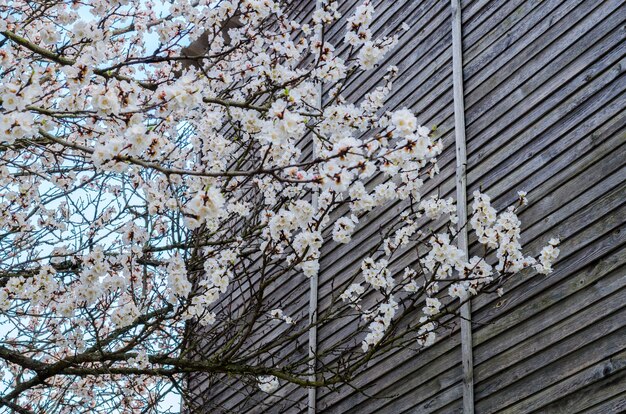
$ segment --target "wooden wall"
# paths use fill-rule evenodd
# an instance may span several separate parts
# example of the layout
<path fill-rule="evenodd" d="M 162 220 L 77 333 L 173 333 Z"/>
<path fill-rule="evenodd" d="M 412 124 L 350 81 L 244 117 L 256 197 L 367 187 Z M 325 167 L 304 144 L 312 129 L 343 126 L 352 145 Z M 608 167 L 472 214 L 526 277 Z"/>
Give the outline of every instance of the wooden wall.
<path fill-rule="evenodd" d="M 474 336 L 475 404 L 477 413 L 616 413 L 626 409 L 626 259 L 625 233 L 626 209 L 626 123 L 625 36 L 626 4 L 619 0 L 591 1 L 586 0 L 500 1 L 474 1 L 464 6 L 464 72 L 468 149 L 468 194 L 480 187 L 493 196 L 497 207 L 503 208 L 513 201 L 516 189 L 528 190 L 532 203 L 519 215 L 524 225 L 524 244 L 535 250 L 554 234 L 562 236 L 561 257 L 550 276 L 520 277 L 510 283 L 506 296 L 495 300 L 476 300 L 473 305 Z M 441 412 L 458 412 L 461 404 L 459 398 L 448 398 Z"/>
<path fill-rule="evenodd" d="M 468 0 L 462 2 L 464 75 L 468 161 L 468 204 L 475 188 L 488 193 L 499 210 L 514 202 L 517 190 L 529 191 L 530 205 L 519 214 L 524 226 L 523 244 L 534 253 L 552 236 L 562 237 L 561 257 L 550 276 L 521 275 L 510 282 L 503 297 L 479 298 L 472 303 L 476 413 L 612 413 L 626 410 L 626 81 L 623 73 L 626 62 L 626 5 L 623 0 Z M 454 196 L 454 116 L 452 100 L 450 5 L 448 0 L 373 0 L 376 11 L 375 35 L 390 33 L 405 22 L 410 26 L 386 64 L 357 78 L 347 89 L 346 98 L 356 101 L 381 80 L 387 65 L 397 65 L 401 71 L 387 109 L 412 108 L 423 125 L 435 126 L 447 147 L 440 159 L 441 175 L 425 189 Z M 353 383 L 368 395 L 348 387 L 318 391 L 318 413 L 456 413 L 462 411 L 460 335 L 455 331 L 421 354 L 406 349 L 375 360 Z M 368 214 L 349 245 L 326 244 L 322 253 L 319 293 L 320 309 L 327 305 L 330 292 L 356 269 L 369 248 L 378 240 L 377 229 L 403 210 L 404 204 L 392 204 Z M 228 385 L 191 382 L 207 399 L 207 412 L 248 412 L 297 413 L 306 411 L 306 390 L 284 385 L 274 397 L 246 400 L 239 396 L 236 380 L 226 380 Z M 287 313 L 306 319 L 308 307 L 307 280 L 288 284 L 280 303 Z M 355 320 L 320 327 L 319 346 L 322 350 L 347 332 Z M 333 25 L 328 37 L 338 46 L 345 30 L 342 25 Z M 347 17 L 359 2 L 344 0 L 340 8 Z M 406 266 L 416 258 L 398 257 L 394 266 Z M 313 0 L 301 8 L 302 17 L 311 12 Z M 476 247 L 470 236 L 470 252 Z"/>

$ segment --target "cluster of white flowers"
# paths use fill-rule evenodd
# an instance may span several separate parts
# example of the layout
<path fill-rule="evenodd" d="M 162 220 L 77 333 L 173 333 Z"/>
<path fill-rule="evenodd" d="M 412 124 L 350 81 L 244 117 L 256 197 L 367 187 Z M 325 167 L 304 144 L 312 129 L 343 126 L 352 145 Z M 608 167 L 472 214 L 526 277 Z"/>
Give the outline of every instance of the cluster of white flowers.
<path fill-rule="evenodd" d="M 452 198 L 445 199 L 441 199 L 435 196 L 432 196 L 428 199 L 422 200 L 420 203 L 420 207 L 424 210 L 424 214 L 430 219 L 434 220 L 438 220 L 441 216 L 445 214 L 449 216 L 450 222 L 454 224 L 458 222 L 458 218 L 456 216 L 456 206 Z"/>
<path fill-rule="evenodd" d="M 349 217 L 342 217 L 337 220 L 334 225 L 332 236 L 334 241 L 345 244 L 350 242 L 353 231 L 354 232 L 355 228 L 358 223 L 358 219 L 354 214 Z"/>
<path fill-rule="evenodd" d="M 470 223 L 476 234 L 480 243 L 485 244 L 492 248 L 497 247 L 498 243 L 495 231 L 492 227 L 492 224 L 497 220 L 497 210 L 491 206 L 489 196 L 485 194 L 475 191 L 473 194 L 474 200 L 472 207 L 473 213 L 470 219 Z"/>
<path fill-rule="evenodd" d="M 60 306 L 59 309 L 69 313 L 75 304 L 83 302 L 91 304 L 96 302 L 101 295 L 105 292 L 104 286 L 101 279 L 110 272 L 111 268 L 110 263 L 106 260 L 103 247 L 100 245 L 96 245 L 89 254 L 85 255 L 82 259 L 83 266 L 79 276 L 78 283 L 72 286 L 71 294 L 64 306 Z"/>
<path fill-rule="evenodd" d="M 258 386 L 260 390 L 266 393 L 272 393 L 278 389 L 280 385 L 278 378 L 274 376 L 261 376 L 257 378 Z"/>
<path fill-rule="evenodd" d="M 353 283 L 340 295 L 340 299 L 345 302 L 350 302 L 354 304 L 358 303 L 361 299 L 361 295 L 365 292 L 365 288 L 359 283 Z"/>
<path fill-rule="evenodd" d="M 239 253 L 236 249 L 228 249 L 221 251 L 218 257 L 205 259 L 203 267 L 206 276 L 199 280 L 197 289 L 191 299 L 191 303 L 187 311 L 187 318 L 196 317 L 204 325 L 210 325 L 216 323 L 216 314 L 209 310 L 210 306 L 219 300 L 221 294 L 226 293 L 233 277 L 231 267 L 237 260 Z"/>
<path fill-rule="evenodd" d="M 149 367 L 150 365 L 149 359 L 148 355 L 145 350 L 141 350 L 137 352 L 136 356 L 132 357 L 128 360 L 128 364 L 131 366 L 135 366 L 135 367 L 144 369 Z"/>
<path fill-rule="evenodd" d="M 296 324 L 295 323 L 295 321 L 290 317 L 284 314 L 283 310 L 281 309 L 274 309 L 269 312 L 269 313 L 272 318 L 281 320 L 290 325 Z"/>
<path fill-rule="evenodd" d="M 538 262 L 535 266 L 536 271 L 543 274 L 548 274 L 552 272 L 552 265 L 557 258 L 560 253 L 558 246 L 560 244 L 560 240 L 557 238 L 553 238 L 549 240 L 548 245 L 543 247 L 540 253 L 539 257 Z"/>
<path fill-rule="evenodd" d="M 397 43 L 397 37 L 393 36 L 392 38 L 386 38 L 373 41 L 371 40 L 367 41 L 362 45 L 357 57 L 360 64 L 364 69 L 373 69 Z"/>
<path fill-rule="evenodd" d="M 437 318 L 443 307 L 440 293 L 439 282 L 453 277 L 460 279 L 448 285 L 447 293 L 450 298 L 464 300 L 478 293 L 482 287 L 492 282 L 496 274 L 516 272 L 533 265 L 539 273 L 551 272 L 551 265 L 558 255 L 558 239 L 553 239 L 542 250 L 537 261 L 531 257 L 521 256 L 520 233 L 520 223 L 512 207 L 500 214 L 491 206 L 489 197 L 476 191 L 471 222 L 479 237 L 479 241 L 496 251 L 498 263 L 494 269 L 484 258 L 476 256 L 467 260 L 463 252 L 453 244 L 449 233 L 434 234 L 429 239 L 429 252 L 420 260 L 421 268 L 431 274 L 433 279 L 420 285 L 417 280 L 418 273 L 410 267 L 405 268 L 400 285 L 403 291 L 410 294 L 418 292 L 427 294 L 422 310 L 421 325 L 417 333 L 417 341 L 420 346 L 431 346 L 436 339 Z M 363 278 L 373 289 L 388 293 L 393 292 L 396 285 L 385 259 L 366 258 L 361 265 Z M 399 246 L 407 244 L 410 237 L 415 234 L 420 235 L 417 224 L 407 212 L 401 216 L 403 224 L 393 233 L 394 237 L 384 239 L 385 255 L 390 258 Z M 419 203 L 420 209 L 429 220 L 438 220 L 444 213 L 448 215 L 453 223 L 457 222 L 455 215 L 456 209 L 452 199 L 442 200 L 434 196 Z M 359 308 L 365 318 L 373 319 L 363 342 L 363 350 L 379 342 L 384 335 L 389 324 L 389 320 L 379 316 L 378 309 L 370 310 Z M 360 283 L 354 283 L 339 297 L 353 307 L 366 291 Z M 385 314 L 393 317 L 394 311 Z"/>
<path fill-rule="evenodd" d="M 451 297 L 463 300 L 469 296 L 477 294 L 478 287 L 492 281 L 493 268 L 482 258 L 476 256 L 471 258 L 469 262 L 465 263 L 461 269 L 458 269 L 460 275 L 467 279 L 460 282 L 451 284 L 449 287 L 448 292 Z"/>
<path fill-rule="evenodd" d="M 447 233 L 440 233 L 430 238 L 431 249 L 425 257 L 421 261 L 424 267 L 429 271 L 436 274 L 439 279 L 444 279 L 452 275 L 453 270 L 463 267 L 465 256 L 464 252 L 455 245 L 451 244 L 450 237 Z"/>
<path fill-rule="evenodd" d="M 411 111 L 406 108 L 401 109 L 396 111 L 392 113 L 391 120 L 392 124 L 396 132 L 397 132 L 402 136 L 406 136 L 411 134 L 416 131 L 418 126 L 417 119 Z"/>
<path fill-rule="evenodd" d="M 185 298 L 191 291 L 191 284 L 187 277 L 187 270 L 183 258 L 179 255 L 174 255 L 169 261 L 166 268 L 168 287 L 170 293 L 168 299 L 171 303 L 176 304 L 178 301 L 178 297 Z"/>
<path fill-rule="evenodd" d="M 362 351 L 367 352 L 370 346 L 378 344 L 382 339 L 398 309 L 398 304 L 391 296 L 388 301 L 379 305 L 375 310 L 364 313 L 363 318 L 366 320 L 372 320 L 368 326 L 369 331 L 362 342 Z"/>
<path fill-rule="evenodd" d="M 479 192 L 474 192 L 473 213 L 470 223 L 476 232 L 479 242 L 491 248 L 496 248 L 499 261 L 496 267 L 496 271 L 514 273 L 531 266 L 536 265 L 536 270 L 541 273 L 549 273 L 553 262 L 558 257 L 559 251 L 556 247 L 560 242 L 556 239 L 551 239 L 548 246 L 543 248 L 540 263 L 533 257 L 526 257 L 522 254 L 520 241 L 521 223 L 516 214 L 513 206 L 498 215 L 490 203 L 490 198 L 486 195 Z M 518 192 L 521 206 L 527 204 L 527 192 Z"/>
<path fill-rule="evenodd" d="M 371 285 L 374 289 L 378 290 L 380 289 L 385 290 L 394 286 L 394 281 L 390 271 L 388 268 L 388 260 L 382 259 L 375 261 L 373 259 L 368 257 L 362 261 L 361 266 L 362 274 L 365 281 Z"/>
<path fill-rule="evenodd" d="M 238 201 L 227 206 L 229 212 L 231 212 L 236 214 L 242 217 L 248 217 L 251 213 L 251 207 L 249 203 Z"/>
<path fill-rule="evenodd" d="M 228 268 L 227 258 L 226 260 L 222 257 L 220 260 L 212 258 L 206 259 L 203 266 L 206 276 L 202 281 L 202 285 L 211 288 L 216 288 L 221 293 L 225 293 L 229 285 L 232 275 Z"/>
<path fill-rule="evenodd" d="M 497 255 L 499 262 L 495 269 L 501 272 L 517 272 L 525 268 L 534 263 L 534 259 L 530 257 L 528 258 L 524 257 L 521 251 L 521 245 L 519 241 L 521 236 L 521 222 L 511 208 L 499 215 L 493 227 L 499 243 L 497 251 Z"/>
<path fill-rule="evenodd" d="M 285 208 L 281 209 L 276 213 L 266 211 L 265 215 L 269 217 L 267 229 L 275 252 L 282 252 L 289 246 L 294 252 L 286 258 L 291 261 L 299 257 L 300 261 L 296 265 L 296 269 L 301 270 L 306 277 L 312 277 L 318 273 L 320 252 L 323 242 L 322 233 L 316 229 L 320 226 L 314 224 L 314 210 L 312 205 L 304 200 L 297 200 Z M 270 240 L 266 240 L 260 246 L 263 250 L 270 244 Z M 329 219 L 325 218 L 324 223 Z"/>
<path fill-rule="evenodd" d="M 104 115 L 117 115 L 120 111 L 120 100 L 117 94 L 114 90 L 102 87 L 98 88 L 93 88 L 92 93 L 91 105 L 99 114 Z"/>
<path fill-rule="evenodd" d="M 306 258 L 315 258 L 319 257 L 319 250 L 322 246 L 323 239 L 321 233 L 318 231 L 301 231 L 295 236 L 293 244 L 294 249 L 297 254 L 302 255 L 307 255 Z"/>
<path fill-rule="evenodd" d="M 296 268 L 301 269 L 303 273 L 306 277 L 311 277 L 315 275 L 319 272 L 319 262 L 320 252 L 323 242 L 323 237 L 319 231 L 302 231 L 294 238 L 293 245 L 295 252 L 303 258 L 303 262 L 297 265 Z"/>
<path fill-rule="evenodd" d="M 395 250 L 401 247 L 409 245 L 412 236 L 422 234 L 419 230 L 419 224 L 411 219 L 410 217 L 403 217 L 403 225 L 395 231 L 392 238 L 385 239 L 383 245 L 386 256 L 391 256 Z"/>
<path fill-rule="evenodd" d="M 38 83 L 32 83 L 27 85 L 23 85 L 8 81 L 8 82 L 0 84 L 0 103 L 3 109 L 8 112 L 25 110 L 28 103 L 37 99 L 41 96 L 43 89 Z M 15 115 L 20 114 L 17 111 Z"/>
<path fill-rule="evenodd" d="M 421 325 L 417 333 L 417 342 L 419 346 L 428 347 L 433 345 L 436 339 L 436 335 L 435 331 L 436 325 L 426 317 L 424 316 L 419 319 L 419 322 Z"/>
<path fill-rule="evenodd" d="M 437 315 L 440 311 L 442 303 L 436 298 L 432 297 L 427 297 L 426 299 L 426 303 L 422 310 L 423 311 L 425 315 L 432 316 Z"/>
<path fill-rule="evenodd" d="M 225 200 L 220 190 L 214 187 L 211 187 L 204 191 L 199 191 L 186 205 L 189 216 L 186 218 L 187 226 L 192 229 L 196 228 L 208 219 L 212 219 L 217 218 L 225 213 L 224 208 Z"/>
<path fill-rule="evenodd" d="M 520 205 L 524 206 L 528 204 L 527 192 L 525 191 L 518 191 L 517 193 Z"/>
<path fill-rule="evenodd" d="M 35 124 L 33 115 L 27 112 L 11 112 L 9 113 L 0 113 L 0 142 L 3 142 L 7 144 L 12 144 L 17 140 L 30 137 L 33 135 L 33 129 Z"/>
<path fill-rule="evenodd" d="M 190 319 L 195 318 L 203 326 L 213 325 L 217 320 L 215 312 L 209 311 L 208 309 L 210 305 L 218 300 L 219 296 L 217 289 L 209 289 L 201 295 L 194 296 L 191 301 L 191 305 L 187 310 L 185 317 Z"/>
<path fill-rule="evenodd" d="M 132 300 L 131 300 L 113 310 L 111 314 L 111 320 L 115 327 L 123 327 L 131 325 L 140 314 L 140 311 Z"/>
<path fill-rule="evenodd" d="M 156 95 L 161 101 L 166 103 L 166 105 L 162 106 L 160 110 L 189 110 L 201 103 L 202 97 L 199 86 L 195 81 L 194 77 L 187 75 L 181 77 L 174 82 L 168 85 L 164 85 L 157 93 Z"/>
<path fill-rule="evenodd" d="M 292 231 L 299 227 L 299 224 L 296 215 L 292 211 L 286 210 L 281 210 L 270 219 L 268 225 L 272 239 L 278 241 L 282 238 L 286 238 L 290 237 Z"/>
<path fill-rule="evenodd" d="M 356 7 L 354 14 L 346 20 L 347 28 L 348 29 L 345 35 L 344 40 L 352 46 L 359 46 L 367 41 L 371 40 L 372 34 L 369 28 L 372 21 L 375 10 L 369 1 L 365 1 L 360 5 Z"/>
<path fill-rule="evenodd" d="M 420 288 L 420 286 L 414 278 L 418 273 L 413 269 L 409 267 L 406 267 L 402 276 L 403 290 L 408 292 L 413 293 L 417 292 Z"/>
<path fill-rule="evenodd" d="M 37 273 L 31 277 L 13 277 L 8 279 L 3 289 L 0 290 L 0 310 L 4 310 L 8 309 L 13 298 L 17 298 L 31 301 L 35 305 L 45 305 L 47 300 L 52 296 L 59 287 L 59 284 L 55 278 L 56 272 L 52 266 L 46 265 L 39 269 Z"/>

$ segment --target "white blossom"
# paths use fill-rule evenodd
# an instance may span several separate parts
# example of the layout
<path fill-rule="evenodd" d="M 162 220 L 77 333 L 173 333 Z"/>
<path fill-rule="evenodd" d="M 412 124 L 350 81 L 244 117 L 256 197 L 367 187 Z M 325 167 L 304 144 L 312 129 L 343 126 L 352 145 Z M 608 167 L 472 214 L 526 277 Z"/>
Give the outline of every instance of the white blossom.
<path fill-rule="evenodd" d="M 290 317 L 284 314 L 282 309 L 274 309 L 269 312 L 269 313 L 272 318 L 283 320 L 286 324 L 292 325 L 296 322 Z"/>
<path fill-rule="evenodd" d="M 278 378 L 274 376 L 262 376 L 258 378 L 258 386 L 260 390 L 266 393 L 272 393 L 278 389 L 280 385 Z"/>

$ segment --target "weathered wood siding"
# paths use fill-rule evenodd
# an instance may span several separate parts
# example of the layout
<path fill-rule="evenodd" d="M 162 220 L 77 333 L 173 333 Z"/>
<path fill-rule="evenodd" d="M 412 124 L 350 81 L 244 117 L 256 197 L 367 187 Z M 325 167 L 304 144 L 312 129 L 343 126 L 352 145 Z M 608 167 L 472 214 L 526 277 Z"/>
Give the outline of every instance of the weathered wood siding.
<path fill-rule="evenodd" d="M 524 244 L 536 250 L 554 234 L 562 237 L 561 257 L 550 276 L 522 276 L 511 281 L 503 298 L 476 300 L 473 305 L 474 342 L 475 404 L 477 413 L 574 413 L 585 412 L 612 413 L 622 411 L 614 405 L 626 401 L 626 252 L 624 223 L 626 219 L 626 127 L 625 32 L 626 6 L 623 0 L 590 1 L 586 0 L 496 1 L 467 2 L 464 9 L 465 27 L 477 25 L 464 33 L 464 69 L 468 151 L 468 195 L 480 187 L 492 196 L 496 207 L 504 208 L 514 201 L 516 189 L 527 190 L 532 203 L 519 215 L 524 225 Z M 447 399 L 440 412 L 459 412 L 460 399 Z"/>
<path fill-rule="evenodd" d="M 476 413 L 531 413 L 612 413 L 626 410 L 626 80 L 623 73 L 626 62 L 626 6 L 623 0 L 470 0 L 462 2 L 464 75 L 468 164 L 468 199 L 478 187 L 491 196 L 496 208 L 503 209 L 515 201 L 517 190 L 527 190 L 532 203 L 519 214 L 524 226 L 523 244 L 534 253 L 553 235 L 562 237 L 561 256 L 551 276 L 521 275 L 507 284 L 505 296 L 476 299 L 472 305 Z M 409 107 L 415 111 L 421 124 L 435 126 L 447 147 L 439 160 L 442 173 L 425 190 L 455 195 L 454 120 L 452 84 L 450 4 L 447 0 L 404 1 L 376 0 L 375 36 L 392 32 L 406 22 L 410 27 L 384 65 L 353 80 L 344 95 L 350 100 L 358 100 L 381 80 L 387 65 L 397 65 L 400 71 L 387 110 Z M 366 394 L 349 387 L 318 391 L 318 413 L 456 413 L 462 411 L 462 377 L 460 335 L 456 331 L 421 354 L 406 349 L 376 360 L 352 383 Z M 378 229 L 406 207 L 400 202 L 367 214 L 350 245 L 324 245 L 319 288 L 320 311 L 328 304 L 330 292 L 354 272 L 369 249 L 378 241 Z M 190 382 L 208 400 L 206 412 L 254 412 L 297 413 L 306 411 L 306 390 L 285 384 L 274 397 L 245 399 L 236 380 L 226 379 L 221 383 Z M 309 281 L 292 279 L 281 290 L 280 305 L 288 314 L 307 319 Z M 353 321 L 342 321 L 319 327 L 318 345 L 322 350 L 350 331 Z M 333 25 L 328 36 L 340 51 L 344 25 Z M 415 261 L 414 254 L 397 257 L 392 267 L 399 268 Z M 348 17 L 358 1 L 341 1 L 341 11 Z M 315 1 L 308 1 L 300 10 L 302 17 L 311 12 Z M 301 348 L 287 351 L 306 353 L 306 341 Z M 477 248 L 470 232 L 470 252 Z"/>

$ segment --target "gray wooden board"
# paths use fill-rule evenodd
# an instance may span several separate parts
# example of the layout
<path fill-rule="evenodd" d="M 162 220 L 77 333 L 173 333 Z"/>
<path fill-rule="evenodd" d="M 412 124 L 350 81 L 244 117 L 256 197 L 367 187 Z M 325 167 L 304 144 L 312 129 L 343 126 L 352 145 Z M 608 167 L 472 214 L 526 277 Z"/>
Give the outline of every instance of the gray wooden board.
<path fill-rule="evenodd" d="M 626 391 L 621 393 L 620 393 L 615 396 L 604 401 L 596 404 L 592 407 L 578 412 L 581 414 L 594 414 L 617 413 L 621 413 L 626 412 Z"/>

